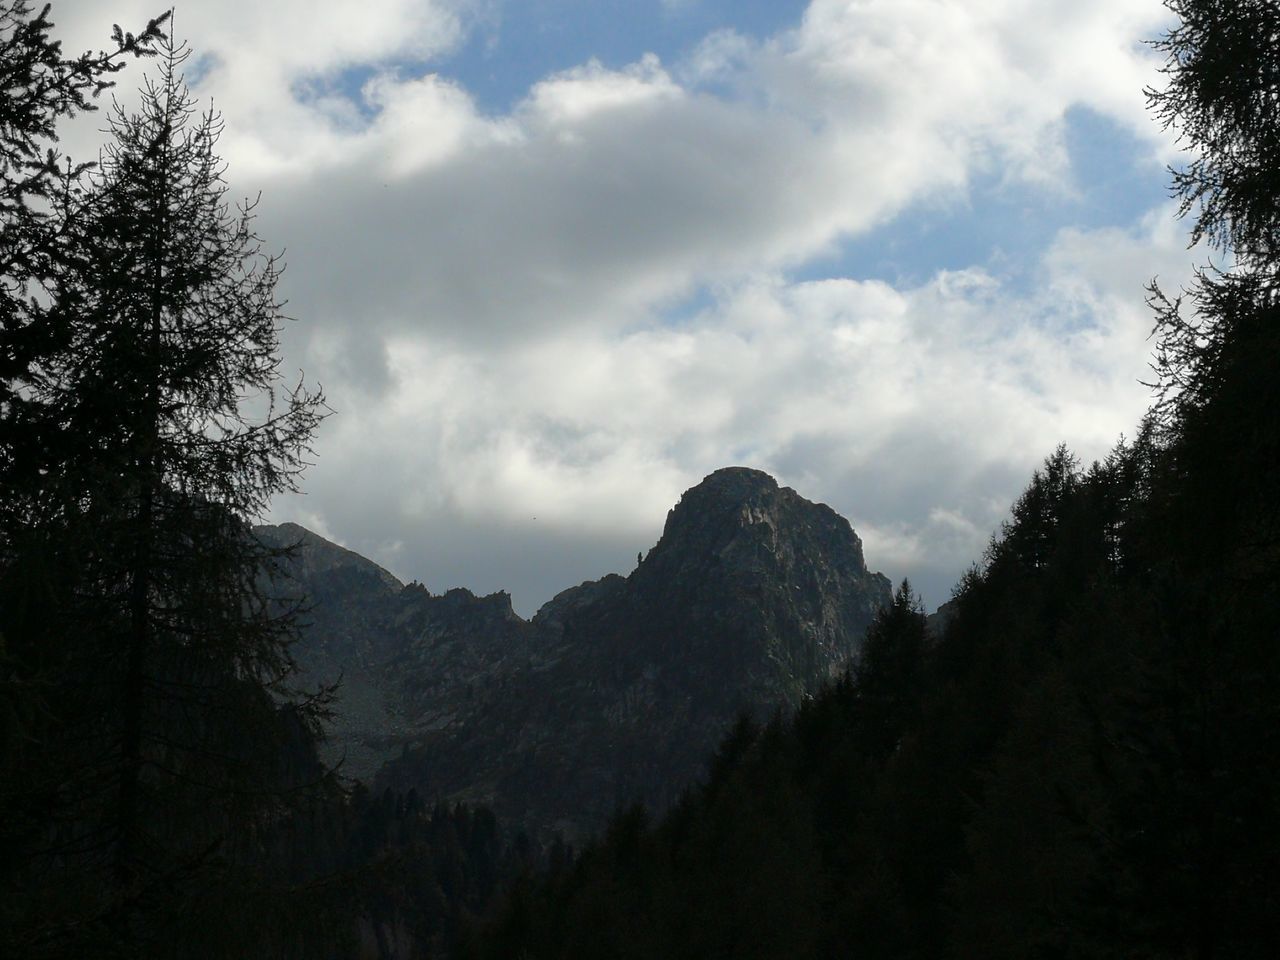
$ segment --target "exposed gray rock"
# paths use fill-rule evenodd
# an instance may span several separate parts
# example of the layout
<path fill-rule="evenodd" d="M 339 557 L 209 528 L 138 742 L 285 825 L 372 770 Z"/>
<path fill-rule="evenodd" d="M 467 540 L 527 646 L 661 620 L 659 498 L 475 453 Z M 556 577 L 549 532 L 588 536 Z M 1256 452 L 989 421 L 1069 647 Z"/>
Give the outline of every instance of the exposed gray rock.
<path fill-rule="evenodd" d="M 425 795 L 487 803 L 505 820 L 539 832 L 554 828 L 574 838 L 599 827 L 618 806 L 640 799 L 661 810 L 702 773 L 702 763 L 739 712 L 761 715 L 790 707 L 857 656 L 867 625 L 892 594 L 888 579 L 866 569 L 860 541 L 846 520 L 824 505 L 811 503 L 757 470 L 727 467 L 688 491 L 669 514 L 662 538 L 628 577 L 612 575 L 561 592 L 527 622 L 513 614 L 506 593 L 479 598 L 462 589 L 435 596 L 417 583 L 406 588 L 368 561 L 307 534 L 296 571 L 314 599 L 313 622 L 299 651 L 301 663 L 319 680 L 344 672 L 344 696 L 332 734 L 332 750 L 346 753 L 349 773 L 366 778 L 383 762 L 378 783 L 417 788 Z M 282 527 L 259 530 L 274 538 Z"/>

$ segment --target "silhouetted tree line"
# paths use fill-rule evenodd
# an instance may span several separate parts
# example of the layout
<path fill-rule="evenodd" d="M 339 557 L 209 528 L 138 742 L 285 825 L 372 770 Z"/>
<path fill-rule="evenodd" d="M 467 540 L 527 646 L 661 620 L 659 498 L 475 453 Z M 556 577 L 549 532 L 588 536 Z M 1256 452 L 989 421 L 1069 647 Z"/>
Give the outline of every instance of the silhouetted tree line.
<path fill-rule="evenodd" d="M 318 957 L 431 955 L 453 944 L 470 957 L 1265 957 L 1280 940 L 1280 582 L 1277 273 L 1280 268 L 1280 12 L 1267 0 L 1170 0 L 1179 23 L 1163 42 L 1169 83 L 1149 96 L 1159 118 L 1177 127 L 1195 159 L 1175 173 L 1174 189 L 1217 258 L 1186 292 L 1150 288 L 1157 319 L 1157 402 L 1134 438 L 1086 469 L 1061 448 L 1036 473 L 980 564 L 958 586 L 945 626 L 932 632 L 907 582 L 872 627 L 858 667 L 786 718 L 736 725 L 706 775 L 659 823 L 632 807 L 580 856 L 503 840 L 491 813 L 346 789 L 314 757 L 326 693 L 294 690 L 289 645 L 302 612 L 263 591 L 279 555 L 248 537 L 244 521 L 298 478 L 324 401 L 277 378 L 277 268 L 252 231 L 252 205 L 229 210 L 216 154 L 217 116 L 197 113 L 180 80 L 183 49 L 169 41 L 162 16 L 134 36 L 117 28 L 112 52 L 67 58 L 49 37 L 48 9 L 0 3 L 0 449 L 0 955 L 25 957 L 152 956 Z M 56 122 L 86 109 L 130 56 L 160 55 L 137 114 L 112 116 L 112 144 L 99 168 L 68 166 L 56 151 Z M 473 924 L 503 886 L 506 904 L 492 924 Z"/>
<path fill-rule="evenodd" d="M 275 823 L 253 861 L 265 901 L 255 909 L 268 912 L 253 934 L 239 945 L 245 952 L 225 951 L 225 955 L 313 958 L 392 958 L 406 960 L 447 956 L 465 930 L 489 913 L 500 890 L 518 878 L 571 858 L 572 852 L 561 845 L 548 852 L 536 849 L 524 834 L 506 838 L 492 812 L 484 808 L 423 802 L 415 790 L 374 794 L 359 783 L 339 800 L 319 795 Z M 219 905 L 224 921 L 242 923 L 243 903 L 230 902 Z"/>
<path fill-rule="evenodd" d="M 1178 295 L 1151 285 L 1156 321 L 1156 401 L 1135 436 L 1086 469 L 1061 447 L 1037 470 L 983 559 L 958 585 L 944 624 L 932 632 L 906 582 L 871 628 L 861 663 L 787 719 L 737 725 L 710 764 L 707 779 L 657 824 L 638 808 L 627 811 L 571 867 L 513 889 L 498 921 L 477 930 L 464 955 L 478 958 L 707 957 L 1260 958 L 1273 956 L 1280 937 L 1280 397 L 1280 10 L 1264 0 L 1170 0 L 1180 23 L 1157 45 L 1167 56 L 1165 89 L 1147 92 L 1156 115 L 1179 132 L 1193 159 L 1175 173 L 1174 190 L 1215 259 Z"/>

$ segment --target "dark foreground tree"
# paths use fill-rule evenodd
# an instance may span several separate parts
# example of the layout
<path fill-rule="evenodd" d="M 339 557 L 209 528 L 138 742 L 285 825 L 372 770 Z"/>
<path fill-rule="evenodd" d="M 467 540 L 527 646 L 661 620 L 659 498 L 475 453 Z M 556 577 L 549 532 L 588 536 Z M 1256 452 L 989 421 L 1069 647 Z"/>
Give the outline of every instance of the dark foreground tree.
<path fill-rule="evenodd" d="M 889 606 L 879 612 L 869 627 L 855 675 L 864 728 L 862 735 L 864 748 L 869 755 L 882 760 L 893 753 L 905 731 L 912 725 L 922 695 L 923 667 L 928 641 L 925 618 L 919 597 L 915 595 L 908 580 L 903 579 Z"/>
<path fill-rule="evenodd" d="M 38 12 L 24 0 L 5 0 L 0 3 L 0 207 L 0 866 L 0 952 L 25 939 L 14 935 L 14 922 L 26 913 L 23 895 L 33 884 L 30 855 L 36 847 L 60 854 L 65 841 L 49 812 L 69 789 L 71 764 L 63 764 L 63 775 L 50 777 L 52 744 L 43 736 L 57 723 L 50 663 L 58 655 L 23 631 L 23 621 L 32 617 L 25 600 L 35 591 L 49 599 L 55 574 L 47 554 L 37 557 L 35 526 L 45 507 L 46 443 L 53 434 L 35 393 L 47 373 L 46 362 L 66 344 L 65 330 L 49 314 L 52 286 L 60 273 L 68 219 L 67 188 L 85 169 L 65 163 L 57 149 L 57 124 L 65 118 L 96 109 L 95 98 L 114 83 L 111 78 L 132 56 L 150 56 L 167 15 L 150 22 L 137 36 L 117 31 L 111 51 L 67 57 L 50 34 L 53 25 L 47 3 Z"/>
<path fill-rule="evenodd" d="M 40 430 L 32 421 L 33 388 L 45 377 L 44 360 L 65 345 L 64 329 L 52 322 L 47 310 L 51 285 L 61 270 L 70 187 L 87 167 L 71 165 L 57 150 L 57 122 L 96 108 L 95 99 L 115 82 L 110 79 L 133 56 L 152 56 L 168 13 L 151 21 L 137 36 L 115 31 L 115 50 L 65 58 L 58 41 L 51 39 L 50 5 L 45 4 L 37 14 L 26 0 L 0 1 L 0 149 L 0 425 L 0 562 L 9 555 L 11 534 L 29 522 L 31 511 L 39 507 Z"/>
<path fill-rule="evenodd" d="M 1275 268 L 1280 249 L 1280 71 L 1280 11 L 1271 0 L 1165 0 L 1179 22 L 1155 47 L 1167 56 L 1164 72 L 1168 79 L 1164 88 L 1147 90 L 1149 104 L 1158 119 L 1177 132 L 1192 158 L 1172 172 L 1174 193 L 1181 201 L 1180 215 L 1193 215 L 1193 241 L 1205 240 L 1249 266 Z"/>
<path fill-rule="evenodd" d="M 277 368 L 281 305 L 273 293 L 280 270 L 253 232 L 252 203 L 232 210 L 217 155 L 218 117 L 197 112 L 180 75 L 186 49 L 165 40 L 157 78 L 146 83 L 137 114 L 116 111 L 101 168 L 72 190 L 76 212 L 59 223 L 58 260 L 45 285 L 40 329 L 57 333 L 40 347 L 38 368 L 21 385 L 25 422 L 35 442 L 14 451 L 19 467 L 32 458 L 33 507 L 17 519 L 4 569 L 4 632 L 14 660 L 43 685 L 42 715 L 22 725 L 25 758 L 13 772 L 27 779 L 14 803 L 23 821 L 21 904 L 10 934 L 25 953 L 107 949 L 155 955 L 197 939 L 212 954 L 213 941 L 249 924 L 262 876 L 251 869 L 281 818 L 323 778 L 309 751 L 323 700 L 290 689 L 292 612 L 263 593 L 276 553 L 250 537 L 247 521 L 261 514 L 272 496 L 295 487 L 313 431 L 326 412 L 321 394 L 283 383 Z"/>

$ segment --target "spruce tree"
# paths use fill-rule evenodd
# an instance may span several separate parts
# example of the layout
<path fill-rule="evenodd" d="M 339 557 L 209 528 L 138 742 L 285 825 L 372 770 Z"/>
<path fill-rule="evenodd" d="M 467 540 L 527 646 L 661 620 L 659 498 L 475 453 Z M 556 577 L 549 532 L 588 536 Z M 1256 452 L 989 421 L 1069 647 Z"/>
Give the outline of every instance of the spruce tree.
<path fill-rule="evenodd" d="M 62 647 L 46 613 L 60 607 L 58 565 L 47 545 L 56 539 L 45 525 L 51 505 L 47 448 L 59 431 L 40 395 L 49 373 L 48 362 L 66 346 L 66 329 L 50 313 L 51 293 L 63 269 L 69 220 L 77 213 L 70 187 L 86 171 L 58 152 L 58 124 L 67 118 L 97 109 L 96 98 L 113 85 L 112 76 L 134 57 L 152 55 L 168 14 L 155 18 L 135 35 L 115 28 L 111 50 L 67 56 L 55 38 L 48 3 L 37 10 L 24 0 L 0 1 L 0 236 L 0 955 L 29 955 L 82 919 L 78 883 L 43 885 L 51 861 L 71 862 L 92 839 L 69 827 L 71 796 L 85 786 L 91 752 L 79 750 L 79 739 L 53 736 L 55 730 L 67 731 L 74 691 L 59 683 Z"/>
<path fill-rule="evenodd" d="M 261 854 L 262 837 L 319 774 L 308 753 L 324 701 L 291 688 L 293 611 L 267 594 L 280 551 L 262 546 L 248 530 L 275 494 L 294 488 L 307 459 L 312 434 L 327 412 L 321 393 L 284 382 L 278 370 L 283 305 L 274 294 L 281 267 L 254 233 L 254 202 L 232 207 L 215 147 L 222 127 L 216 113 L 198 111 L 180 73 L 189 51 L 165 38 L 155 78 L 146 81 L 137 113 L 115 109 L 101 166 L 71 189 L 77 213 L 62 222 L 58 268 L 50 274 L 43 322 L 59 336 L 41 355 L 40 374 L 23 385 L 39 447 L 42 512 L 28 516 L 28 533 L 41 536 L 57 582 L 53 599 L 17 621 L 26 647 L 58 651 L 46 664 L 57 722 L 46 747 L 74 757 L 70 782 L 58 829 L 73 841 L 69 853 L 42 859 L 46 886 L 68 879 L 83 898 L 74 911 L 82 949 L 108 942 L 127 950 L 180 949 L 178 930 L 203 938 L 228 929 L 215 913 L 246 908 L 233 894 L 253 887 L 244 868 Z"/>
<path fill-rule="evenodd" d="M 0 563 L 12 555 L 14 533 L 29 522 L 31 511 L 40 508 L 41 429 L 32 391 L 45 377 L 44 360 L 65 345 L 64 330 L 48 316 L 48 293 L 60 271 L 73 184 L 88 166 L 74 164 L 58 152 L 57 123 L 77 114 L 97 110 L 96 98 L 115 83 L 111 78 L 133 56 L 152 56 L 168 14 L 157 17 L 136 35 L 114 28 L 114 50 L 64 57 L 59 41 L 52 39 L 49 3 L 36 13 L 26 0 L 0 1 L 0 75 L 5 79 L 0 94 L 0 426 Z"/>
<path fill-rule="evenodd" d="M 913 721 L 918 710 L 928 643 L 927 622 L 920 599 L 913 591 L 909 581 L 904 579 L 896 591 L 890 604 L 880 610 L 869 627 L 855 674 L 855 686 L 862 708 L 865 750 L 881 763 L 892 754 L 905 730 Z"/>

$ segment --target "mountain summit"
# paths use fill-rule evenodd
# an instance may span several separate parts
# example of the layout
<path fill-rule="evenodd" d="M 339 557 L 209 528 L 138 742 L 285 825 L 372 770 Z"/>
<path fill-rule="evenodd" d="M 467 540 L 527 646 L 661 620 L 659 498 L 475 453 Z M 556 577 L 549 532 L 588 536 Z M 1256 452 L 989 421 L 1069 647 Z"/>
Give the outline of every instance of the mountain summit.
<path fill-rule="evenodd" d="M 795 702 L 858 654 L 860 641 L 876 610 L 891 598 L 889 580 L 866 569 L 860 541 L 847 521 L 825 505 L 812 503 L 759 470 L 734 467 L 718 470 L 686 492 L 669 514 L 661 539 L 629 577 L 589 583 L 560 594 L 535 615 L 534 624 L 558 623 L 568 638 L 594 650 L 604 651 L 616 669 L 630 663 L 642 675 L 665 674 L 664 687 L 683 690 L 697 711 L 718 705 L 717 713 Z"/>
<path fill-rule="evenodd" d="M 771 656 L 785 652 L 787 657 L 776 683 L 809 688 L 856 655 L 863 633 L 877 609 L 890 600 L 890 581 L 866 569 L 861 542 L 847 521 L 826 505 L 812 503 L 760 471 L 736 467 L 717 471 L 689 490 L 669 513 L 662 538 L 630 579 L 637 603 L 672 628 L 693 636 L 718 637 L 741 652 L 752 639 L 766 647 Z"/>
<path fill-rule="evenodd" d="M 701 765 L 739 713 L 763 716 L 796 703 L 857 656 L 867 625 L 892 594 L 888 579 L 865 566 L 861 542 L 847 521 L 825 505 L 812 503 L 760 471 L 733 466 L 714 472 L 686 493 L 669 513 L 662 537 L 629 576 L 610 575 L 561 592 L 526 622 L 512 613 L 505 593 L 482 599 L 460 589 L 435 597 L 420 585 L 398 588 L 372 573 L 378 569 L 352 553 L 371 592 L 369 602 L 329 593 L 339 549 L 326 544 L 322 562 L 307 556 L 320 548 L 313 535 L 303 538 L 298 572 L 303 585 L 314 590 L 316 628 L 303 641 L 300 659 L 328 678 L 338 671 L 357 677 L 359 702 L 334 728 L 335 743 L 362 766 L 351 772 L 367 777 L 378 757 L 389 757 L 377 781 L 435 796 L 489 803 L 506 820 L 536 830 L 554 828 L 573 836 L 598 828 L 618 806 L 640 799 L 661 810 L 702 772 Z M 344 626 L 325 606 L 358 613 L 360 622 Z M 325 582 L 307 582 L 318 567 Z"/>

